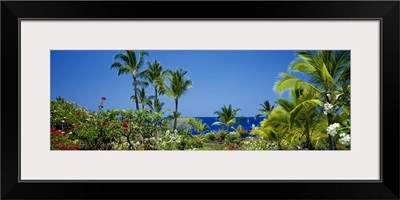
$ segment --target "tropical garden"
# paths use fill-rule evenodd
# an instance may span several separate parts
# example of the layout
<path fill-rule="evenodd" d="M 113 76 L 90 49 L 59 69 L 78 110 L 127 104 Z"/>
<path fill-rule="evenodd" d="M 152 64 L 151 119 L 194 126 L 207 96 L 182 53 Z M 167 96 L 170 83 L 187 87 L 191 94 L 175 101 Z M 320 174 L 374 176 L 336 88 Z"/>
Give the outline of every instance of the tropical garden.
<path fill-rule="evenodd" d="M 126 92 L 131 92 L 132 109 L 103 109 L 107 102 L 107 97 L 98 97 L 98 111 L 91 111 L 60 97 L 50 101 L 50 150 L 235 150 L 350 150 L 351 146 L 350 95 L 350 51 L 296 51 L 295 58 L 289 65 L 288 71 L 278 74 L 279 77 L 270 89 L 279 94 L 288 93 L 288 97 L 281 96 L 274 102 L 267 100 L 259 103 L 259 113 L 254 118 L 264 117 L 260 124 L 253 124 L 250 129 L 245 129 L 240 123 L 248 123 L 249 118 L 240 115 L 241 109 L 233 107 L 228 101 L 214 112 L 215 120 L 211 125 L 220 128 L 212 131 L 209 125 L 198 118 L 192 117 L 183 117 L 180 112 L 179 105 L 184 95 L 190 95 L 190 90 L 193 84 L 187 70 L 179 68 L 173 69 L 165 69 L 158 60 L 148 60 L 149 53 L 145 51 L 124 50 L 114 56 L 114 62 L 108 65 L 117 76 L 128 76 L 132 78 L 132 90 Z M 174 107 L 166 108 L 160 97 L 169 97 L 174 103 Z M 295 75 L 301 73 L 301 78 Z"/>

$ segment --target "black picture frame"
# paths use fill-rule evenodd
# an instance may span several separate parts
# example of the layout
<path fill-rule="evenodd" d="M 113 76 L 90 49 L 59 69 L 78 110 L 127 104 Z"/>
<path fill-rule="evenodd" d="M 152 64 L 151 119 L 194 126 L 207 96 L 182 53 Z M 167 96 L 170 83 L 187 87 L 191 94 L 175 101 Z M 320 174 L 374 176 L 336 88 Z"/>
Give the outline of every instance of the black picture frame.
<path fill-rule="evenodd" d="M 238 1 L 201 2 L 179 1 L 168 2 L 164 1 L 84 1 L 1 1 L 1 145 L 1 199 L 8 199 L 184 199 L 257 199 L 399 199 L 399 54 L 399 1 L 254 1 L 250 2 Z M 205 20 L 222 19 L 326 19 L 346 20 L 353 19 L 377 19 L 381 20 L 381 118 L 381 181 L 334 182 L 304 181 L 273 181 L 269 182 L 241 181 L 158 181 L 124 182 L 71 181 L 55 182 L 19 182 L 18 164 L 19 158 L 18 133 L 20 129 L 18 119 L 21 111 L 18 74 L 19 62 L 19 19 L 144 19 L 201 19 Z M 132 13 L 132 7 L 138 8 Z"/>

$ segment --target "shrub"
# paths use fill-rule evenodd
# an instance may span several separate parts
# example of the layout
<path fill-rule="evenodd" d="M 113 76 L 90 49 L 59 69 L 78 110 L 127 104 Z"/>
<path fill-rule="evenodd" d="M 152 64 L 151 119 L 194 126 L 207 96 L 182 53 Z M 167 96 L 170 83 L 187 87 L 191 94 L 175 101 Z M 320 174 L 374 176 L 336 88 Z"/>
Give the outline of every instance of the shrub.
<path fill-rule="evenodd" d="M 242 141 L 241 145 L 242 149 L 247 150 L 277 150 L 278 148 L 278 146 L 274 143 L 273 142 L 267 143 L 264 139 L 260 138 L 253 138 L 249 137 Z"/>
<path fill-rule="evenodd" d="M 205 135 L 205 137 L 208 141 L 209 140 L 215 140 L 216 138 L 216 134 L 215 134 L 212 132 L 208 133 Z"/>
<path fill-rule="evenodd" d="M 240 140 L 241 135 L 239 133 L 235 132 L 231 132 L 230 135 L 229 133 L 225 139 L 225 142 L 228 144 L 233 143 L 237 144 L 241 141 Z"/>
<path fill-rule="evenodd" d="M 216 135 L 215 140 L 220 142 L 225 140 L 226 136 L 227 136 L 227 132 L 224 130 L 219 130 L 217 134 Z"/>

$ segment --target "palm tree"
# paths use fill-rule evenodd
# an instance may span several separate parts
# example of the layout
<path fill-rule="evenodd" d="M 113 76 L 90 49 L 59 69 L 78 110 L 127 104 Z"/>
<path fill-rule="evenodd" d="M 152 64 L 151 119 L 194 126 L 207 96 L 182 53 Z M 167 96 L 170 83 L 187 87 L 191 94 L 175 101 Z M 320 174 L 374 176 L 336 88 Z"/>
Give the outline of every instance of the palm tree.
<path fill-rule="evenodd" d="M 311 88 L 314 90 L 320 95 L 327 105 L 333 105 L 338 99 L 333 96 L 339 90 L 343 90 L 344 86 L 349 84 L 350 80 L 350 51 L 346 50 L 347 51 L 299 51 L 295 53 L 297 57 L 290 65 L 289 72 L 300 72 L 308 76 L 309 82 L 304 81 L 289 74 L 283 73 L 280 74 L 281 79 L 275 83 L 274 89 L 280 93 L 285 92 L 283 91 L 299 88 Z M 333 111 L 327 112 L 328 124 L 332 124 L 334 115 L 339 109 L 335 107 Z M 334 150 L 334 138 L 329 135 L 329 144 L 331 150 Z"/>
<path fill-rule="evenodd" d="M 195 132 L 200 134 L 204 132 L 203 131 L 209 130 L 209 126 L 200 119 L 195 119 L 197 118 L 189 117 L 191 118 L 187 118 L 189 124 L 193 126 L 193 128 L 195 131 Z"/>
<path fill-rule="evenodd" d="M 146 84 L 151 85 L 154 87 L 154 98 L 153 105 L 155 108 L 159 101 L 159 99 L 158 95 L 162 95 L 164 92 L 164 87 L 166 83 L 165 84 L 164 77 L 165 79 L 169 73 L 170 75 L 171 71 L 170 70 L 166 70 L 164 71 L 160 63 L 156 60 L 154 60 L 153 63 L 147 61 L 148 69 L 142 72 L 141 75 L 146 83 Z"/>
<path fill-rule="evenodd" d="M 166 104 L 163 102 L 157 101 L 157 103 L 153 102 L 155 101 L 154 97 L 148 105 L 151 111 L 152 110 L 154 112 L 161 113 L 162 110 L 164 105 Z"/>
<path fill-rule="evenodd" d="M 169 87 L 168 84 L 165 88 L 165 91 L 168 96 L 174 99 L 175 103 L 175 111 L 173 112 L 174 116 L 174 127 L 173 125 L 174 130 L 176 129 L 178 113 L 178 106 L 179 98 L 187 92 L 190 87 L 192 87 L 192 83 L 190 79 L 186 76 L 188 72 L 188 71 L 180 69 L 177 68 L 174 72 L 170 73 L 167 77 L 169 81 Z"/>
<path fill-rule="evenodd" d="M 259 111 L 263 114 L 258 114 L 254 117 L 255 119 L 263 115 L 267 116 L 265 117 L 268 118 L 268 115 L 271 113 L 275 106 L 273 106 L 275 105 L 271 106 L 269 101 L 267 100 L 262 103 L 264 104 L 259 104 L 263 107 L 258 110 Z"/>
<path fill-rule="evenodd" d="M 150 55 L 145 51 L 140 51 L 139 58 L 136 57 L 135 52 L 134 50 L 125 50 L 120 53 L 116 55 L 114 59 L 116 61 L 111 65 L 111 69 L 115 68 L 118 69 L 118 76 L 122 75 L 123 74 L 131 74 L 133 79 L 134 101 L 136 104 L 136 110 L 139 110 L 139 103 L 137 94 L 138 78 L 139 73 L 138 72 L 142 66 L 144 61 L 144 56 L 146 55 Z"/>
<path fill-rule="evenodd" d="M 322 132 L 326 132 L 327 125 L 326 118 L 322 116 L 319 110 L 323 103 L 318 99 L 318 95 L 313 91 L 309 90 L 297 89 L 291 91 L 290 99 L 279 98 L 276 103 L 279 106 L 271 112 L 268 118 L 261 122 L 261 128 L 253 132 L 265 136 L 263 137 L 276 141 L 280 149 L 282 148 L 282 141 L 283 139 L 292 144 L 297 143 L 300 139 L 305 138 L 305 142 L 308 149 L 313 149 L 313 141 L 316 141 L 314 136 Z"/>
<path fill-rule="evenodd" d="M 152 98 L 153 100 L 154 96 L 148 96 L 148 94 L 145 90 L 144 88 L 140 88 L 138 94 L 139 94 L 138 97 L 139 104 L 141 105 L 141 109 L 144 110 L 146 105 L 151 105 L 152 101 Z M 131 97 L 132 102 L 133 101 L 135 101 L 135 97 L 133 94 Z"/>
<path fill-rule="evenodd" d="M 230 130 L 231 126 L 239 123 L 242 121 L 246 121 L 248 124 L 248 118 L 244 117 L 241 117 L 236 120 L 236 117 L 240 109 L 232 109 L 232 107 L 230 103 L 226 108 L 225 104 L 221 109 L 221 111 L 216 111 L 213 113 L 217 115 L 217 119 L 218 121 L 213 123 L 212 125 L 216 125 L 225 126 L 228 128 L 228 132 L 230 132 Z"/>
<path fill-rule="evenodd" d="M 312 139 L 313 135 L 322 131 L 325 131 L 327 127 L 326 120 L 321 114 L 318 108 L 322 107 L 323 103 L 318 99 L 319 95 L 315 91 L 309 90 L 300 89 L 296 89 L 291 91 L 291 100 L 287 99 L 279 98 L 276 103 L 285 111 L 289 114 L 289 124 L 292 128 L 296 128 L 297 131 L 290 135 L 291 138 L 306 138 L 306 145 L 308 149 L 313 149 Z"/>
<path fill-rule="evenodd" d="M 164 71 L 160 63 L 156 60 L 154 60 L 152 64 L 149 60 L 147 63 L 148 69 L 142 72 L 141 75 L 144 79 L 145 83 L 148 85 L 152 85 L 154 88 L 154 95 L 153 106 L 149 105 L 152 109 L 154 111 L 158 113 L 161 112 L 161 109 L 164 104 L 159 102 L 159 95 L 160 95 L 164 94 L 165 90 L 165 86 L 166 84 L 164 80 L 171 71 L 170 70 L 166 70 Z M 158 130 L 158 122 L 156 122 L 155 125 L 155 130 L 157 135 L 157 139 L 159 137 Z"/>

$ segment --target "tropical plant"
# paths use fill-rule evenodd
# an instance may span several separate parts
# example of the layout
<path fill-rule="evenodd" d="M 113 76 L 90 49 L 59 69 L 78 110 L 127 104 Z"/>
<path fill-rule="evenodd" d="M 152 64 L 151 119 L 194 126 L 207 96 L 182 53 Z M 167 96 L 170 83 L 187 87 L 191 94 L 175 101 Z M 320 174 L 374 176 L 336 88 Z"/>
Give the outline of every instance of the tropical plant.
<path fill-rule="evenodd" d="M 159 103 L 159 95 L 160 95 L 164 94 L 165 90 L 165 86 L 166 84 L 164 79 L 169 75 L 167 74 L 171 74 L 171 70 L 163 70 L 161 63 L 156 60 L 155 60 L 151 63 L 149 60 L 147 63 L 148 68 L 144 71 L 141 73 L 141 77 L 143 77 L 145 84 L 153 86 L 154 90 L 154 96 L 153 107 L 157 107 Z"/>
<path fill-rule="evenodd" d="M 312 140 L 313 135 L 325 131 L 327 127 L 327 123 L 326 118 L 322 116 L 319 108 L 324 104 L 318 99 L 319 95 L 313 90 L 296 89 L 291 91 L 291 99 L 287 99 L 279 98 L 276 103 L 284 109 L 290 116 L 289 120 L 289 124 L 292 128 L 293 132 L 288 136 L 288 140 L 295 141 L 305 138 L 305 142 L 308 149 L 313 149 L 313 145 Z"/>
<path fill-rule="evenodd" d="M 138 91 L 138 85 L 139 71 L 141 68 L 143 64 L 145 55 L 150 55 L 145 51 L 140 51 L 139 57 L 137 57 L 134 50 L 125 50 L 120 53 L 116 55 L 114 59 L 116 61 L 111 65 L 111 69 L 115 68 L 119 70 L 117 75 L 119 76 L 123 74 L 131 74 L 133 79 L 134 101 L 136 105 L 136 110 L 139 110 L 139 102 L 137 93 Z"/>
<path fill-rule="evenodd" d="M 230 132 L 231 126 L 234 125 L 235 125 L 243 121 L 247 122 L 248 124 L 248 118 L 243 116 L 236 119 L 236 117 L 240 109 L 233 109 L 230 103 L 226 108 L 225 104 L 221 109 L 221 111 L 216 111 L 213 113 L 217 115 L 217 116 L 216 120 L 218 120 L 211 125 L 213 125 L 226 126 L 228 130 L 226 131 Z"/>
<path fill-rule="evenodd" d="M 170 97 L 174 99 L 175 105 L 175 111 L 173 112 L 174 118 L 174 122 L 173 129 L 175 130 L 177 126 L 178 110 L 178 105 L 180 97 L 185 94 L 188 90 L 188 89 L 192 87 L 192 83 L 190 79 L 187 75 L 188 71 L 180 69 L 177 68 L 174 72 L 170 73 L 167 77 L 169 81 L 169 85 L 166 85 L 165 90 L 166 94 Z"/>
<path fill-rule="evenodd" d="M 303 88 L 311 88 L 317 92 L 325 102 L 326 113 L 329 124 L 333 124 L 333 118 L 338 109 L 333 108 L 335 99 L 333 95 L 336 91 L 344 89 L 344 87 L 350 83 L 350 51 L 346 50 L 347 51 L 300 51 L 296 52 L 297 58 L 290 64 L 289 71 L 290 73 L 295 72 L 300 72 L 304 74 L 309 78 L 308 82 L 293 76 L 291 74 L 281 73 L 280 75 L 281 79 L 275 83 L 274 89 L 280 93 L 285 91 L 302 87 Z M 330 135 L 329 138 L 330 149 L 334 151 L 334 138 Z"/>
<path fill-rule="evenodd" d="M 207 130 L 209 130 L 209 126 L 200 119 L 192 118 L 193 117 L 189 118 L 188 119 L 188 123 L 192 125 L 195 132 L 195 133 L 199 133 L 200 134 Z"/>
<path fill-rule="evenodd" d="M 261 116 L 265 115 L 266 119 L 270 113 L 271 113 L 275 106 L 276 105 L 273 105 L 271 106 L 269 101 L 267 100 L 265 101 L 261 104 L 260 104 L 262 108 L 261 107 L 258 111 L 262 112 L 260 113 L 262 114 L 257 114 L 255 117 L 255 119 Z"/>
<path fill-rule="evenodd" d="M 148 96 L 148 94 L 145 90 L 144 88 L 140 88 L 138 92 L 138 99 L 140 106 L 141 104 L 141 109 L 144 110 L 146 105 L 149 106 L 153 105 L 152 104 L 152 98 L 153 100 L 154 96 Z M 134 103 L 135 101 L 136 100 L 134 95 L 133 96 L 132 94 L 131 99 Z"/>
<path fill-rule="evenodd" d="M 149 104 L 150 108 L 155 112 L 160 113 L 164 104 L 164 103 L 160 102 L 159 100 L 159 96 L 165 93 L 165 86 L 166 84 L 164 79 L 166 78 L 168 74 L 172 74 L 170 70 L 163 70 L 161 63 L 156 60 L 154 60 L 152 64 L 149 60 L 147 63 L 148 68 L 140 74 L 143 78 L 146 85 L 152 85 L 154 89 L 154 98 L 151 104 Z M 157 136 L 157 138 L 159 138 L 158 127 L 158 122 L 159 124 L 158 120 L 155 124 L 155 128 Z"/>
<path fill-rule="evenodd" d="M 313 149 L 314 147 L 313 143 L 319 142 L 316 138 L 320 139 L 325 138 L 318 135 L 321 133 L 325 133 L 327 128 L 327 119 L 322 115 L 320 110 L 322 103 L 318 98 L 318 94 L 314 91 L 301 89 L 291 90 L 290 99 L 279 98 L 276 102 L 278 107 L 271 112 L 269 118 L 262 121 L 261 124 L 261 128 L 252 130 L 252 133 L 259 134 L 269 140 L 274 141 L 281 150 L 284 146 L 292 148 L 302 143 L 306 144 L 302 147 L 306 147 L 309 149 Z"/>

